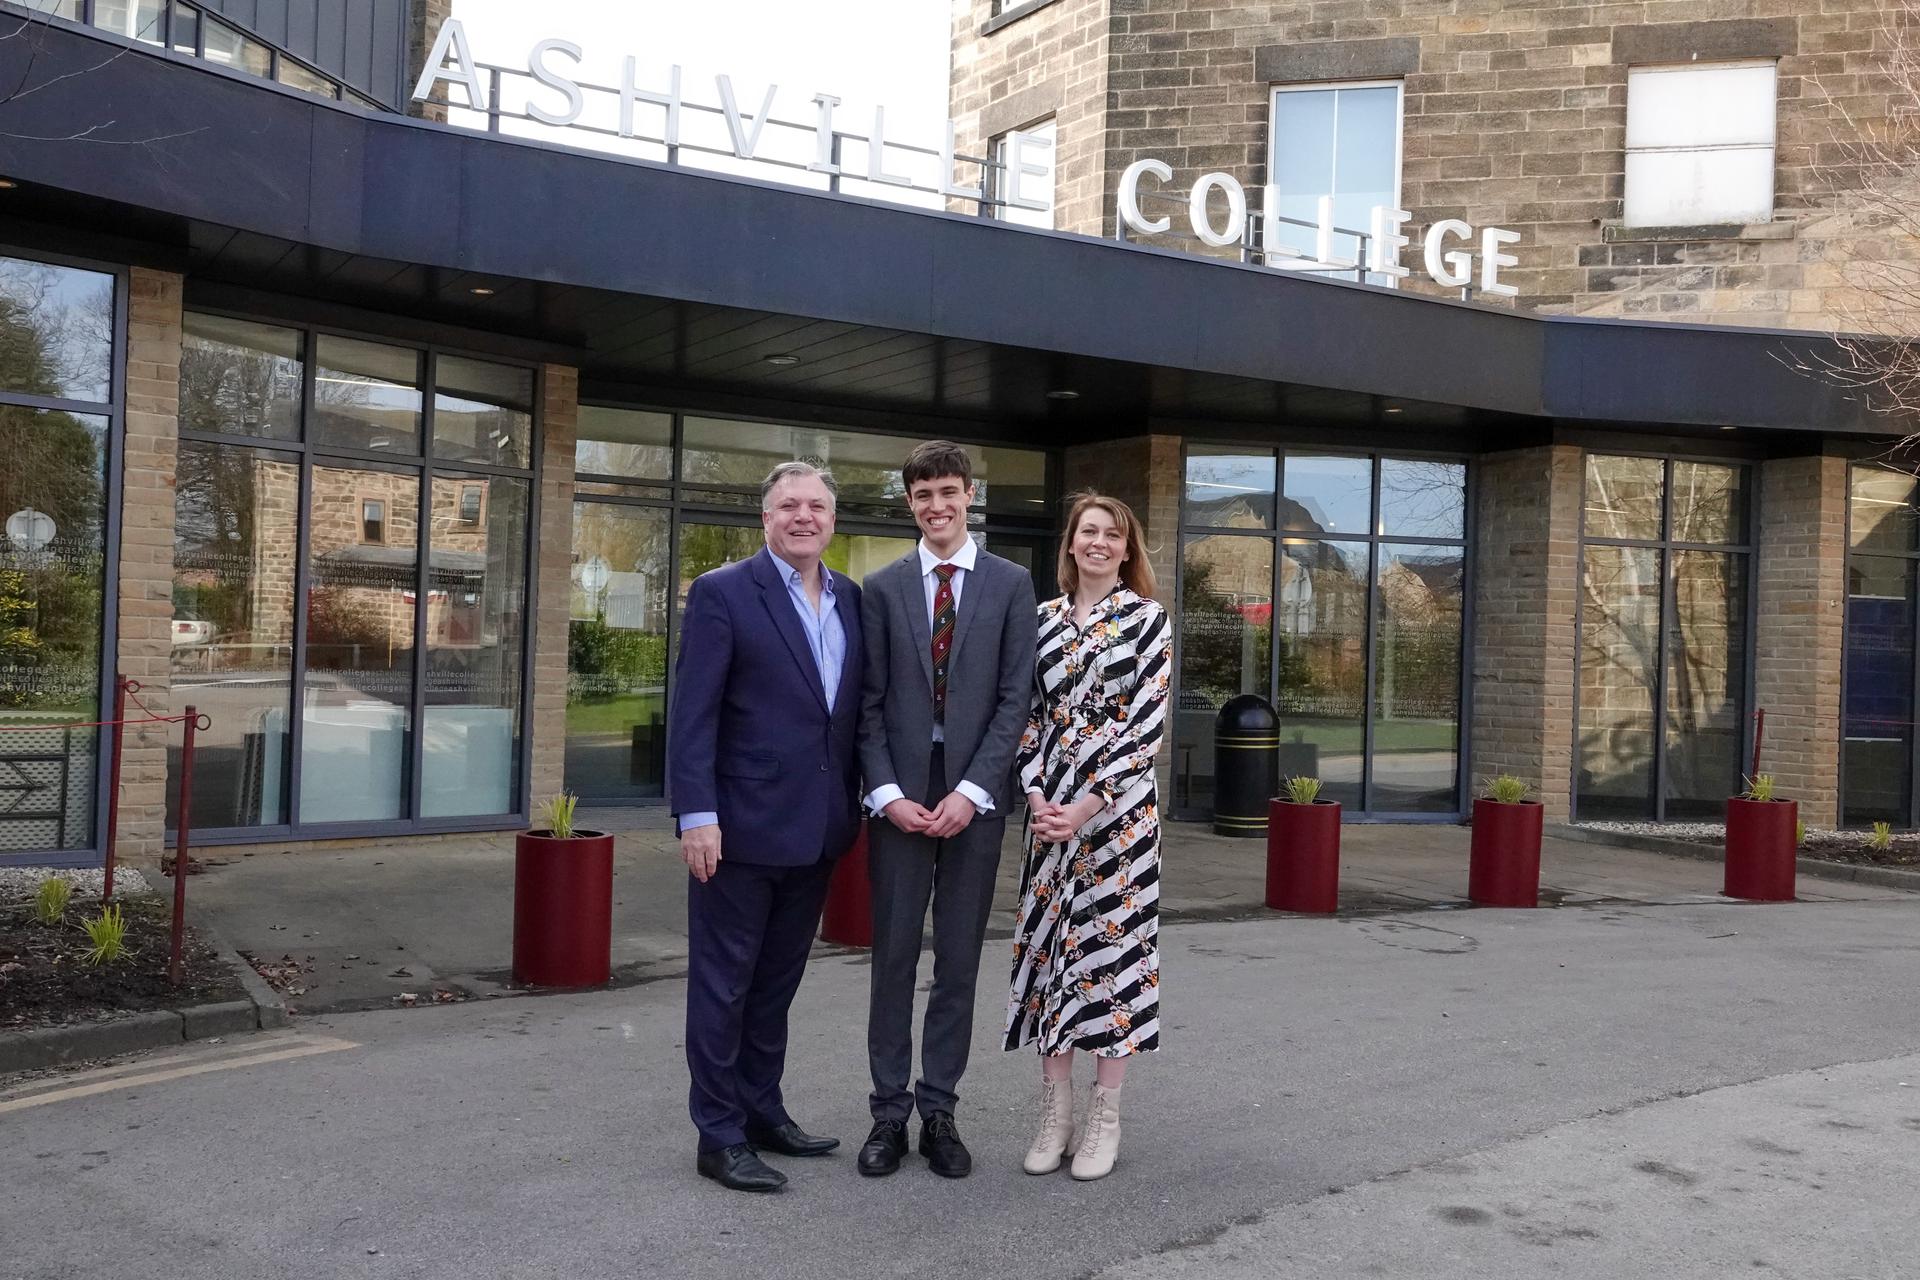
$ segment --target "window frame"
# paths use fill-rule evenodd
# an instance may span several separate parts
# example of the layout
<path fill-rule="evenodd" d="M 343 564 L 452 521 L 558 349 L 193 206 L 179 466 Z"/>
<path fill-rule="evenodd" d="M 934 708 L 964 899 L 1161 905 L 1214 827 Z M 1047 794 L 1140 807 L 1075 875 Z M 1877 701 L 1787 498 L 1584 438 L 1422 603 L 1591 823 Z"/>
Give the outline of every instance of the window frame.
<path fill-rule="evenodd" d="M 1735 554 L 1744 556 L 1744 602 L 1739 761 L 1751 758 L 1757 690 L 1756 672 L 1761 504 L 1759 464 L 1747 458 L 1615 448 L 1583 448 L 1580 452 L 1579 519 L 1574 583 L 1576 599 L 1573 615 L 1573 677 L 1567 811 L 1570 823 L 1580 824 L 1581 702 L 1584 643 L 1584 612 L 1577 599 L 1584 585 L 1588 545 L 1654 550 L 1659 557 L 1661 580 L 1653 706 L 1652 815 L 1637 819 L 1597 818 L 1592 821 L 1667 821 L 1667 694 L 1669 658 L 1669 631 L 1676 606 L 1673 553 L 1689 551 Z M 1587 534 L 1588 460 L 1594 456 L 1652 459 L 1663 463 L 1659 538 L 1645 539 Z M 1742 470 L 1746 507 L 1740 542 L 1711 543 L 1673 539 L 1673 472 L 1679 462 L 1736 468 Z"/>
<path fill-rule="evenodd" d="M 1265 179 L 1270 184 L 1277 167 L 1279 140 L 1275 122 L 1281 94 L 1359 89 L 1393 88 L 1395 92 L 1393 187 L 1391 208 L 1400 209 L 1404 193 L 1406 91 L 1404 78 L 1387 77 L 1347 80 L 1305 81 L 1271 85 L 1268 97 L 1268 113 L 1266 118 Z M 1362 282 L 1394 288 L 1399 288 L 1399 277 L 1376 277 L 1376 273 L 1365 271 L 1364 249 L 1366 242 L 1363 238 L 1355 260 L 1362 269 L 1359 278 Z M 1338 102 L 1336 97 L 1335 146 L 1337 152 Z M 1259 220 L 1249 211 L 1249 225 Z M 1370 227 L 1352 229 L 1370 233 Z"/>
<path fill-rule="evenodd" d="M 112 277 L 114 312 L 109 370 L 108 400 L 99 403 L 0 390 L 0 403 L 29 408 L 107 417 L 108 429 L 105 443 L 102 593 L 100 628 L 99 697 L 102 718 L 111 711 L 119 661 L 119 584 L 124 497 L 123 462 L 125 453 L 127 358 L 129 338 L 129 268 L 123 265 L 31 249 L 0 240 L 0 257 L 103 274 Z M 0 851 L 0 866 L 90 867 L 97 865 L 105 844 L 110 799 L 110 754 L 97 738 L 95 746 L 93 836 L 87 845 L 40 851 Z"/>
<path fill-rule="evenodd" d="M 1468 810 L 1471 791 L 1473 654 L 1474 650 L 1478 483 L 1476 458 L 1463 451 L 1404 449 L 1388 446 L 1339 447 L 1307 443 L 1253 442 L 1212 435 L 1188 435 L 1181 441 L 1179 514 L 1172 588 L 1175 603 L 1184 600 L 1187 543 L 1193 539 L 1218 536 L 1265 539 L 1272 545 L 1272 601 L 1280 601 L 1285 545 L 1291 541 L 1327 541 L 1362 544 L 1367 548 L 1367 597 L 1364 640 L 1365 674 L 1360 805 L 1342 812 L 1343 821 L 1362 823 L 1457 823 Z M 1376 681 L 1380 627 L 1380 547 L 1389 545 L 1459 547 L 1462 555 L 1461 632 L 1455 758 L 1455 809 L 1451 811 L 1372 810 Z M 1188 518 L 1186 466 L 1195 446 L 1274 456 L 1274 528 L 1243 529 L 1191 523 Z M 1283 528 L 1278 509 L 1286 489 L 1285 467 L 1288 454 L 1300 457 L 1347 457 L 1370 462 L 1370 524 L 1364 534 L 1315 534 Z M 1379 524 L 1383 463 L 1390 460 L 1449 463 L 1463 466 L 1462 532 L 1459 539 L 1382 532 Z M 1169 794 L 1162 804 L 1174 820 L 1205 820 L 1206 812 L 1181 801 L 1178 730 L 1169 728 Z M 1183 634 L 1176 603 L 1171 687 L 1176 706 L 1184 684 Z M 1266 699 L 1271 703 L 1280 680 L 1280 645 L 1269 643 Z"/>
<path fill-rule="evenodd" d="M 292 441 L 182 430 L 179 439 L 220 446 L 261 449 L 297 456 L 300 469 L 292 650 L 289 665 L 289 737 L 285 778 L 287 822 L 254 826 L 194 829 L 192 839 L 199 845 L 248 844 L 268 840 L 299 840 L 509 830 L 529 825 L 532 810 L 533 682 L 539 611 L 538 538 L 541 516 L 546 380 L 540 361 L 437 341 L 397 337 L 392 333 L 290 319 L 284 313 L 194 302 L 190 297 L 182 311 L 297 331 L 301 336 L 302 359 L 299 438 Z M 409 704 L 408 778 L 400 818 L 304 823 L 299 820 L 311 563 L 313 473 L 316 467 L 388 471 L 418 480 L 412 686 Z M 424 770 L 428 599 L 431 589 L 432 496 L 435 479 L 474 476 L 513 478 L 528 485 L 527 534 L 520 567 L 526 587 L 517 712 L 516 774 L 509 811 L 497 815 L 421 817 Z M 406 348 L 420 355 L 422 401 L 419 452 L 370 450 L 310 442 L 319 338 L 325 336 Z M 439 357 L 459 357 L 530 370 L 533 383 L 528 468 L 444 459 L 432 453 L 433 406 Z M 178 833 L 169 825 L 165 841 L 172 848 Z"/>
<path fill-rule="evenodd" d="M 1857 470 L 1876 470 L 1913 477 L 1917 473 L 1870 458 L 1848 458 L 1847 463 L 1847 494 L 1844 525 L 1843 600 L 1840 700 L 1835 798 L 1837 825 L 1843 829 L 1861 829 L 1866 819 L 1851 822 L 1848 818 L 1846 776 L 1848 714 L 1846 704 L 1851 674 L 1852 570 L 1856 550 L 1853 544 L 1854 474 Z M 1908 710 L 1910 720 L 1920 705 L 1920 543 L 1903 551 L 1870 551 L 1864 554 L 1881 558 L 1902 560 L 1911 565 L 1916 576 L 1916 589 L 1908 607 L 1907 623 L 1915 629 L 1911 663 L 1913 675 Z M 1920 732 L 1910 723 L 1907 750 L 1908 795 L 1906 821 L 1895 829 L 1920 828 Z"/>

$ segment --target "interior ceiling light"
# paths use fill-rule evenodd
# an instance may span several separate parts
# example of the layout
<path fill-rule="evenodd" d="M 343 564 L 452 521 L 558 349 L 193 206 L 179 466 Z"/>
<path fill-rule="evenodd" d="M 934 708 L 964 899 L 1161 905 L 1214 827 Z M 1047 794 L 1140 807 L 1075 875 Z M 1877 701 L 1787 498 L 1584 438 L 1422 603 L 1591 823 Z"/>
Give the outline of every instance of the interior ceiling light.
<path fill-rule="evenodd" d="M 1046 398 L 1059 401 L 1069 401 L 1079 399 L 1079 392 L 1069 389 L 1057 389 L 1046 391 Z"/>
<path fill-rule="evenodd" d="M 783 354 L 773 354 L 763 357 L 764 362 L 772 365 L 784 367 L 800 364 L 800 359 L 797 355 L 781 353 Z"/>
<path fill-rule="evenodd" d="M 13 180 L 4 178 L 0 178 L 0 189 L 12 189 L 16 188 L 18 184 Z"/>
<path fill-rule="evenodd" d="M 1403 408 L 1396 406 L 1390 406 L 1384 408 L 1383 412 L 1387 414 L 1398 414 L 1403 412 Z"/>
<path fill-rule="evenodd" d="M 493 296 L 496 292 L 493 288 L 484 286 L 472 287 L 469 291 L 473 296 L 486 297 Z"/>

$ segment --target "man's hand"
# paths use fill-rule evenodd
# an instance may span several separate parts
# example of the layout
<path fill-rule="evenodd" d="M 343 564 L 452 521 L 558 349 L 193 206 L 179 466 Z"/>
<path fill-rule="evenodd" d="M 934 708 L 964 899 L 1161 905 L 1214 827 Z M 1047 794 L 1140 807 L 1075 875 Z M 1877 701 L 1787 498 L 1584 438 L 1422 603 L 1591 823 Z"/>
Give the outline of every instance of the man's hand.
<path fill-rule="evenodd" d="M 935 816 L 917 803 L 903 797 L 888 803 L 881 811 L 898 830 L 908 834 L 924 834 Z"/>
<path fill-rule="evenodd" d="M 977 812 L 976 806 L 963 794 L 956 790 L 948 794 L 930 814 L 925 834 L 935 838 L 946 838 L 957 834 L 965 829 Z"/>
<path fill-rule="evenodd" d="M 1052 843 L 1065 842 L 1081 831 L 1106 807 L 1104 798 L 1096 793 L 1066 806 L 1050 806 L 1050 812 L 1036 813 L 1031 827 L 1042 839 Z"/>
<path fill-rule="evenodd" d="M 692 828 L 682 834 L 681 841 L 683 857 L 692 875 L 703 884 L 714 874 L 721 859 L 721 828 L 716 824 Z"/>

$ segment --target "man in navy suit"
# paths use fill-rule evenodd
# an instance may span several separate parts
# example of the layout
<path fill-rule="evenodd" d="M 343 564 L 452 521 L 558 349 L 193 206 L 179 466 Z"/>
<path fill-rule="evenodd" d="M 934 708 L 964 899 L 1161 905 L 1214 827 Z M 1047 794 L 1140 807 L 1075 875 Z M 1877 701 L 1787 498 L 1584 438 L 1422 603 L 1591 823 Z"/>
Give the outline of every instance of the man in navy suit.
<path fill-rule="evenodd" d="M 818 1157 L 837 1147 L 838 1139 L 812 1137 L 786 1112 L 781 1095 L 789 1010 L 807 962 L 835 861 L 855 840 L 858 821 L 856 735 L 863 656 L 859 587 L 820 564 L 835 528 L 836 496 L 831 475 L 807 462 L 777 465 L 761 487 L 766 550 L 696 578 L 684 608 L 670 724 L 670 792 L 689 871 L 689 964 L 686 1049 L 692 1081 L 689 1109 L 699 1134 L 697 1171 L 736 1191 L 777 1191 L 787 1179 L 759 1158 L 759 1152 Z"/>

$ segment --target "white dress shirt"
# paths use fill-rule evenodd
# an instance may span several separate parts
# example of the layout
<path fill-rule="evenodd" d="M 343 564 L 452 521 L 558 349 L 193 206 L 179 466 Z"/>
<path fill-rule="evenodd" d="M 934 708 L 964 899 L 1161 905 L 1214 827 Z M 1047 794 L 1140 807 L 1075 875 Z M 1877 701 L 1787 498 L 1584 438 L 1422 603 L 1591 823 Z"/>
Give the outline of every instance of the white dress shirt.
<path fill-rule="evenodd" d="M 956 567 L 950 581 L 956 613 L 963 593 L 965 582 L 977 563 L 978 546 L 970 535 L 952 556 L 943 560 L 933 553 L 923 538 L 917 547 L 927 619 L 931 630 L 935 601 L 939 583 L 935 568 L 944 563 Z M 898 784 L 885 784 L 866 797 L 866 804 L 870 811 L 878 813 L 895 800 L 904 798 L 904 792 Z M 978 812 L 989 812 L 994 806 L 990 795 L 975 783 L 963 779 L 953 788 L 972 802 Z M 943 726 L 937 722 L 933 726 L 932 742 L 943 743 Z M 945 797 L 933 798 L 935 804 Z"/>

